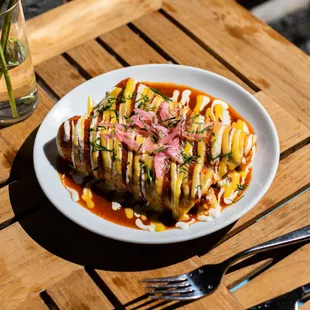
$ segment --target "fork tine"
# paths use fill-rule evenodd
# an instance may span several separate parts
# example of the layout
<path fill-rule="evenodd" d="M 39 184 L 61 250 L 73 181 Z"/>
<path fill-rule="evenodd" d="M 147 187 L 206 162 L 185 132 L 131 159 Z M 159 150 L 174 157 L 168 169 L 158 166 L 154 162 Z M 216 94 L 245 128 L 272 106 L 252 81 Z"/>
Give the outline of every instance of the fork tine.
<path fill-rule="evenodd" d="M 188 281 L 182 281 L 184 282 L 180 282 L 165 284 L 154 284 L 144 285 L 145 288 L 149 288 L 164 289 L 169 288 L 186 287 L 190 286 L 190 282 L 189 284 Z"/>
<path fill-rule="evenodd" d="M 192 292 L 188 294 L 176 295 L 150 295 L 149 297 L 154 300 L 177 300 L 181 301 L 192 300 L 198 299 L 202 297 L 202 295 L 198 295 L 194 293 L 196 292 Z"/>
<path fill-rule="evenodd" d="M 187 288 L 183 288 L 172 290 L 148 290 L 147 293 L 150 294 L 175 294 L 192 292 L 195 290 L 191 287 L 185 287 Z"/>
<path fill-rule="evenodd" d="M 183 281 L 187 280 L 187 276 L 185 275 L 180 275 L 178 276 L 171 277 L 157 278 L 153 278 L 140 280 L 140 282 L 147 283 L 165 282 L 176 282 Z"/>

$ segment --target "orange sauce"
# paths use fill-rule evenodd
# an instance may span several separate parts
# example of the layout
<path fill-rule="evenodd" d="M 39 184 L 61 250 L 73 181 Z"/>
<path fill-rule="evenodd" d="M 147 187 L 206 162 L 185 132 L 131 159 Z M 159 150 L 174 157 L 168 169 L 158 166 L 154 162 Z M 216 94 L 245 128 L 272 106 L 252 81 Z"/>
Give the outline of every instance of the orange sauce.
<path fill-rule="evenodd" d="M 173 93 L 174 90 L 178 90 L 181 94 L 184 90 L 190 90 L 191 92 L 189 104 L 189 107 L 193 110 L 196 104 L 196 97 L 199 95 L 204 95 L 209 97 L 210 98 L 210 102 L 206 106 L 201 112 L 202 115 L 206 112 L 207 108 L 211 107 L 212 103 L 215 99 L 219 99 L 221 98 L 216 98 L 202 91 L 187 86 L 171 83 L 144 82 L 140 82 L 143 84 L 153 88 L 157 89 L 164 95 L 168 97 L 172 97 Z M 228 104 L 229 108 L 228 108 L 231 118 L 232 122 L 234 122 L 238 120 L 238 119 L 244 121 L 248 127 L 251 134 L 255 133 L 251 125 L 236 111 Z"/>
<path fill-rule="evenodd" d="M 83 191 L 83 185 L 76 184 L 73 180 L 67 163 L 64 160 L 60 159 L 58 167 L 61 181 L 66 186 L 77 191 L 80 198 L 77 202 L 92 213 L 116 224 L 137 229 L 137 227 L 135 223 L 136 217 L 130 218 L 126 217 L 125 208 L 133 207 L 123 205 L 119 210 L 115 211 L 112 208 L 113 192 L 104 195 L 93 186 L 92 187 L 92 200 L 94 203 L 94 208 L 89 208 L 84 200 L 81 199 Z M 143 84 L 158 90 L 164 95 L 171 98 L 174 90 L 179 90 L 180 94 L 185 90 L 190 90 L 191 92 L 189 104 L 190 109 L 194 109 L 196 102 L 196 95 L 207 95 L 211 100 L 201 113 L 204 114 L 207 108 L 210 107 L 214 99 L 218 99 L 211 96 L 203 92 L 190 87 L 171 83 L 164 83 L 142 82 Z M 159 216 L 158 221 L 164 223 L 166 229 L 174 228 L 176 222 L 170 214 L 163 214 Z M 249 129 L 250 133 L 254 133 L 253 129 L 250 124 L 239 115 L 234 109 L 229 106 L 229 112 L 233 123 L 239 119 L 245 122 Z M 249 184 L 252 176 L 251 169 L 245 180 L 245 184 Z M 191 212 L 189 213 L 190 219 L 197 219 L 197 214 Z M 243 190 L 236 198 L 234 202 L 238 201 L 244 193 Z M 148 219 L 143 221 L 144 225 L 149 225 L 151 223 Z M 124 80 L 117 85 L 120 87 L 124 87 Z M 221 201 L 222 208 L 228 207 Z M 149 213 L 145 215 L 149 218 L 153 215 Z M 127 201 L 132 201 L 129 196 Z M 87 180 L 83 181 L 85 185 Z M 215 190 L 216 194 L 218 191 L 216 188 Z"/>

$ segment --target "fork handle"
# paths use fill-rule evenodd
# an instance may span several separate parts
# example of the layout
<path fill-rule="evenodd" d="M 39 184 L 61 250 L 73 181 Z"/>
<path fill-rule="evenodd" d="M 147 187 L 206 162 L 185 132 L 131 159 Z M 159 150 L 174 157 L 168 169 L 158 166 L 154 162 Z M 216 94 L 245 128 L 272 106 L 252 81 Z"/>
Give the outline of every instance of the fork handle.
<path fill-rule="evenodd" d="M 232 264 L 240 259 L 248 256 L 278 248 L 293 244 L 310 240 L 310 225 L 281 236 L 266 242 L 260 244 L 243 251 L 229 258 L 222 263 L 225 267 L 226 271 Z"/>

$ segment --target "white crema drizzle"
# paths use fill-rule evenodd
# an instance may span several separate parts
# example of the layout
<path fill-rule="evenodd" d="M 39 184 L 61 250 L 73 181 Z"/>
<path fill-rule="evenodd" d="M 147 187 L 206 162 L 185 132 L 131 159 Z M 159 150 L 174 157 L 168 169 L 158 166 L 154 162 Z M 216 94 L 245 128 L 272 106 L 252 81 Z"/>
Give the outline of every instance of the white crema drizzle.
<path fill-rule="evenodd" d="M 192 220 L 188 222 L 184 222 L 180 221 L 175 224 L 176 229 L 177 228 L 181 228 L 179 229 L 185 230 L 189 229 L 189 226 L 195 222 L 195 219 L 192 219 Z"/>
<path fill-rule="evenodd" d="M 70 123 L 67 119 L 67 121 L 65 121 L 64 126 L 64 141 L 67 142 L 70 140 Z"/>
<path fill-rule="evenodd" d="M 142 220 L 138 218 L 138 219 L 135 220 L 135 223 L 137 227 L 143 230 L 148 230 L 146 231 L 154 232 L 155 230 L 155 225 L 153 224 L 147 225 L 143 224 Z"/>

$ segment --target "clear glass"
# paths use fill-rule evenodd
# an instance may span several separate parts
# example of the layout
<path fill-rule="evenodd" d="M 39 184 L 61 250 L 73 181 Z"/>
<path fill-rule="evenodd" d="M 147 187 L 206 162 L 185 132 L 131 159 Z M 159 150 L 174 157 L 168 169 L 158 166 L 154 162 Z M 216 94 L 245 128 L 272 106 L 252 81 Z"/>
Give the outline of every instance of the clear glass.
<path fill-rule="evenodd" d="M 0 48 L 0 127 L 6 126 L 20 121 L 31 115 L 38 103 L 38 96 L 35 75 L 25 29 L 25 21 L 22 6 L 20 0 L 0 0 L 0 31 L 1 35 Z"/>

